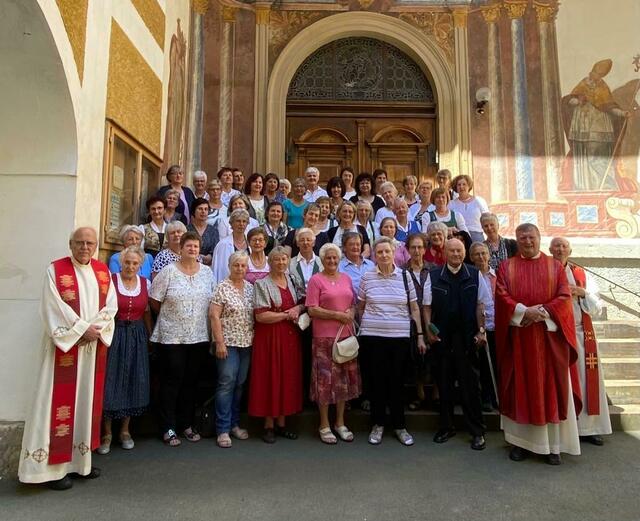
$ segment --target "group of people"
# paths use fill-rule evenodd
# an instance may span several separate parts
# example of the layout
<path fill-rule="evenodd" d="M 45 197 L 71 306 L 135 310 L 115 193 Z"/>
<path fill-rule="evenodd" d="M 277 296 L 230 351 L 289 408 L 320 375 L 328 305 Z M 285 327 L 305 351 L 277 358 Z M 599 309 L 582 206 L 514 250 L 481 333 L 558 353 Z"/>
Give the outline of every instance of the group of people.
<path fill-rule="evenodd" d="M 597 290 L 582 269 L 569 263 L 570 246 L 566 238 L 553 239 L 550 257 L 540 252 L 540 233 L 532 223 L 518 226 L 515 240 L 500 236 L 498 219 L 474 191 L 471 177 L 440 170 L 434 181 L 405 177 L 402 195 L 382 170 L 357 175 L 349 168 L 320 188 L 320 171 L 309 166 L 304 177 L 289 183 L 274 174 L 243 176 L 239 170 L 223 167 L 210 182 L 204 172 L 193 173 L 193 190 L 184 185 L 184 172 L 176 165 L 167 171 L 167 184 L 147 201 L 148 220 L 139 226 L 127 225 L 121 231 L 123 250 L 112 255 L 108 267 L 93 258 L 98 242 L 95 230 L 81 227 L 70 237 L 71 256 L 53 262 L 47 272 L 42 307 L 47 342 L 35 404 L 25 430 L 19 476 L 22 482 L 43 483 L 59 491 L 72 487 L 71 475 L 96 478 L 100 471 L 91 465 L 91 450 L 106 454 L 112 449 L 112 420 L 119 420 L 118 439 L 123 449 L 134 448 L 128 420 L 148 410 L 150 399 L 148 344 L 152 342 L 159 356 L 159 387 L 156 398 L 163 442 L 170 447 L 202 439 L 195 423 L 198 375 L 209 352 L 216 356 L 217 384 L 214 401 L 217 446 L 227 448 L 250 435 L 240 422 L 243 391 L 248 383 L 248 414 L 264 419 L 263 442 L 298 438 L 285 419 L 301 411 L 306 398 L 316 403 L 319 413 L 318 436 L 326 445 L 355 439 L 345 420 L 349 407 L 358 404 L 372 416 L 368 443 L 380 445 L 387 427 L 404 446 L 415 443 L 405 424 L 405 387 L 408 370 L 418 398 L 408 405 L 415 410 L 424 404 L 427 383 L 431 382 L 441 421 L 433 441 L 443 444 L 456 434 L 453 409 L 460 402 L 474 451 L 486 448 L 483 412 L 499 406 L 506 440 L 514 446 L 509 456 L 517 462 L 531 453 L 547 454 L 549 463 L 560 464 L 560 452 L 580 454 L 579 436 L 598 445 L 611 428 L 590 316 L 600 308 Z M 330 405 L 335 407 L 334 422 L 330 420 Z"/>

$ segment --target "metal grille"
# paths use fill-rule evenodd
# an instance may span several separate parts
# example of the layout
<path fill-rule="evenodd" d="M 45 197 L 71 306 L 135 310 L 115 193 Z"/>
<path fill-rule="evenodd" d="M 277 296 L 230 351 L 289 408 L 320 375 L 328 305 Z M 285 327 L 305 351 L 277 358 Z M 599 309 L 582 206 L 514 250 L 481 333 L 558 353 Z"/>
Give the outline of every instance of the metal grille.
<path fill-rule="evenodd" d="M 433 102 L 433 94 L 431 86 L 421 70 L 412 59 L 390 44 L 370 38 L 345 38 L 327 44 L 310 56 L 298 69 L 290 85 L 288 95 L 288 100 L 333 100 L 356 101 L 398 101 Z"/>

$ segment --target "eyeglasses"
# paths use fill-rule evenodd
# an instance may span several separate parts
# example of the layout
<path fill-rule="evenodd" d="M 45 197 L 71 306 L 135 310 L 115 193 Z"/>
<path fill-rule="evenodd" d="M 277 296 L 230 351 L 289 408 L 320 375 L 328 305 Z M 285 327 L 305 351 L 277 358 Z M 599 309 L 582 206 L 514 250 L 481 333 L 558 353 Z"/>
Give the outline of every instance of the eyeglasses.
<path fill-rule="evenodd" d="M 97 244 L 97 242 L 89 241 L 80 241 L 74 240 L 73 243 L 78 246 L 91 247 L 95 247 Z"/>

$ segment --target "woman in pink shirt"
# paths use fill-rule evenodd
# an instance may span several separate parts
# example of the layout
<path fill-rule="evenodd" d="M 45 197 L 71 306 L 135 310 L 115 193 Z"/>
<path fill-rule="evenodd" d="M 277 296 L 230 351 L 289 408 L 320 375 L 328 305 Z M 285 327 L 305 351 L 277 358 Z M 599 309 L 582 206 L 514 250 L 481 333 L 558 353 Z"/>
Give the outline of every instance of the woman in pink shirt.
<path fill-rule="evenodd" d="M 324 270 L 311 277 L 307 287 L 306 304 L 309 314 L 312 318 L 312 364 L 310 398 L 318 404 L 320 415 L 319 435 L 322 442 L 329 444 L 337 444 L 337 439 L 330 427 L 328 412 L 330 404 L 336 404 L 336 421 L 334 430 L 341 440 L 349 442 L 353 440 L 353 433 L 345 426 L 344 415 L 346 401 L 356 398 L 361 393 L 361 384 L 357 359 L 340 364 L 332 360 L 332 347 L 340 328 L 344 323 L 340 340 L 355 334 L 353 322 L 355 313 L 353 289 L 348 275 L 337 271 L 342 252 L 334 243 L 327 243 L 321 247 L 319 254 Z"/>

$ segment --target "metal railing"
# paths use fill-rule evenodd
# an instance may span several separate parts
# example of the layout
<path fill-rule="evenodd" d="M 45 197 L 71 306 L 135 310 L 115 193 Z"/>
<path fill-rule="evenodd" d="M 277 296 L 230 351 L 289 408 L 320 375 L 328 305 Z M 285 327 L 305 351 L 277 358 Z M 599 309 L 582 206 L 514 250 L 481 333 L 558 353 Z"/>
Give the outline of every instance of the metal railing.
<path fill-rule="evenodd" d="M 604 301 L 617 307 L 621 310 L 625 312 L 640 318 L 640 294 L 633 291 L 623 286 L 592 270 L 573 261 L 571 263 L 581 268 L 587 272 L 605 281 L 609 284 L 608 290 L 612 296 L 605 295 L 601 290 L 600 296 Z M 639 309 L 635 309 L 625 304 L 618 301 L 614 293 L 614 288 L 618 288 L 629 294 L 634 296 L 638 299 L 637 304 Z"/>

